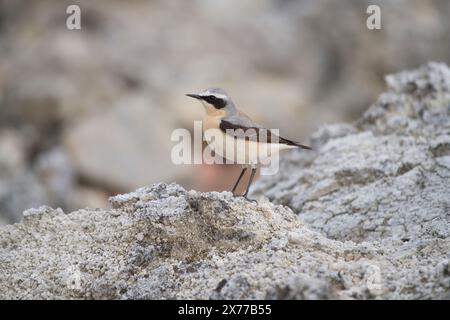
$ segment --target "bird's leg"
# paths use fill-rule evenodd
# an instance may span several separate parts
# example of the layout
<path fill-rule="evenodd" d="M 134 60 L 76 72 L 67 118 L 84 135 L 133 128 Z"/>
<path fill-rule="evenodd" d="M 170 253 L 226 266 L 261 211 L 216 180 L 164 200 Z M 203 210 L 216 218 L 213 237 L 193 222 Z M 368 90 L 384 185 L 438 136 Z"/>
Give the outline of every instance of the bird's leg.
<path fill-rule="evenodd" d="M 250 199 L 248 199 L 247 194 L 248 196 L 249 189 L 251 185 L 253 179 L 257 169 L 256 168 L 252 168 L 252 170 L 248 185 L 246 191 L 243 195 L 243 197 L 247 199 L 248 200 L 254 201 Z"/>
<path fill-rule="evenodd" d="M 248 168 L 243 168 L 243 169 L 240 174 L 232 190 L 233 195 L 235 195 L 235 191 L 239 183 L 247 169 Z"/>

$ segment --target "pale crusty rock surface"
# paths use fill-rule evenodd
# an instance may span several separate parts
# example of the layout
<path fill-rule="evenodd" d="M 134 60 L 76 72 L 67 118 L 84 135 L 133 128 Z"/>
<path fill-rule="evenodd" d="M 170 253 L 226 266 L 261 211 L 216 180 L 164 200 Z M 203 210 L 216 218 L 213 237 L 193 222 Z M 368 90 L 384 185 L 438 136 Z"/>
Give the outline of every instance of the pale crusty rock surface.
<path fill-rule="evenodd" d="M 442 64 L 431 63 L 416 70 L 387 77 L 388 89 L 357 123 L 328 125 L 318 130 L 312 138 L 314 152 L 293 152 L 285 155 L 281 162 L 282 169 L 277 176 L 263 178 L 254 187 L 253 196 L 264 193 L 270 200 L 260 195 L 258 203 L 250 202 L 227 193 L 186 191 L 177 184 L 157 184 L 111 198 L 112 209 L 85 209 L 66 214 L 61 210 L 48 207 L 26 210 L 20 223 L 0 227 L 0 298 L 163 299 L 183 298 L 206 299 L 231 298 L 254 299 L 390 299 L 450 299 L 450 196 L 450 69 Z"/>
<path fill-rule="evenodd" d="M 412 242 L 425 239 L 444 240 L 449 238 L 450 227 L 450 70 L 445 64 L 430 63 L 416 70 L 387 76 L 388 91 L 380 96 L 377 102 L 353 125 L 335 125 L 322 127 L 311 137 L 316 153 L 290 153 L 282 160 L 280 174 L 260 180 L 254 193 L 263 193 L 276 203 L 287 205 L 300 215 L 301 219 L 330 238 L 338 240 L 401 242 Z"/>

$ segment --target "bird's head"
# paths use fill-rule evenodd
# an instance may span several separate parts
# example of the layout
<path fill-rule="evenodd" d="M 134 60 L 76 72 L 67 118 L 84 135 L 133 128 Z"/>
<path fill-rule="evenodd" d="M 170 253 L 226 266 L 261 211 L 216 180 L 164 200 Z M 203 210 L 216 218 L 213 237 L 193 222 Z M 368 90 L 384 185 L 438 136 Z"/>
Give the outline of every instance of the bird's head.
<path fill-rule="evenodd" d="M 219 88 L 211 88 L 201 92 L 197 94 L 185 94 L 188 96 L 200 100 L 204 106 L 208 114 L 214 114 L 219 112 L 228 114 L 234 111 L 235 107 L 231 99 L 227 93 L 223 89 Z"/>

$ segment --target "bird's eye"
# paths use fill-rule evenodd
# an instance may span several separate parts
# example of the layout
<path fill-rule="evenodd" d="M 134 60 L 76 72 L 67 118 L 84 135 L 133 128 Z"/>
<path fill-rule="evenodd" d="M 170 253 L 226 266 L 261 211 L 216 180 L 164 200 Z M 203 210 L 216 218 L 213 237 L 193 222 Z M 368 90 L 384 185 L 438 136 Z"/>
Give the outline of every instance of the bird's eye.
<path fill-rule="evenodd" d="M 212 95 L 202 98 L 210 104 L 212 104 L 215 108 L 220 109 L 225 107 L 226 106 L 226 102 L 225 100 Z"/>

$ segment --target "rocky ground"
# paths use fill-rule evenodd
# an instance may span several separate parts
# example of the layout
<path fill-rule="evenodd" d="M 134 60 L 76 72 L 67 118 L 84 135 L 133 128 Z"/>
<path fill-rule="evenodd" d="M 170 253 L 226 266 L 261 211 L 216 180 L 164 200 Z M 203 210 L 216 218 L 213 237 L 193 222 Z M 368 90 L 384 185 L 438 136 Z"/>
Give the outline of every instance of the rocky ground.
<path fill-rule="evenodd" d="M 243 110 L 261 123 L 272 128 L 283 128 L 283 135 L 303 141 L 320 123 L 357 119 L 384 89 L 384 74 L 415 67 L 427 61 L 450 61 L 450 2 L 446 0 L 377 1 L 373 0 L 316 1 L 258 0 L 232 1 L 227 0 L 203 1 L 39 0 L 0 0 L 0 224 L 18 222 L 24 209 L 45 204 L 71 211 L 87 206 L 106 207 L 108 195 L 126 192 L 154 182 L 175 180 L 197 190 L 220 190 L 233 183 L 230 172 L 213 171 L 225 185 L 210 185 L 209 169 L 173 165 L 169 157 L 173 143 L 167 138 L 174 128 L 192 129 L 194 120 L 201 119 L 203 110 L 196 102 L 183 94 L 213 86 L 224 87 Z M 66 30 L 66 7 L 75 3 L 81 6 L 82 30 Z M 366 9 L 369 4 L 379 4 L 382 12 L 382 30 L 368 30 Z"/>
<path fill-rule="evenodd" d="M 280 175 L 262 178 L 252 191 L 257 203 L 234 197 L 229 193 L 187 191 L 176 184 L 157 184 L 110 198 L 113 209 L 85 209 L 66 214 L 61 210 L 48 207 L 26 210 L 20 223 L 0 227 L 0 298 L 165 299 L 200 298 L 285 299 L 450 299 L 450 69 L 444 64 L 430 63 L 416 70 L 386 77 L 389 88 L 357 123 L 324 126 L 311 137 L 314 152 L 291 152 L 282 158 Z"/>

